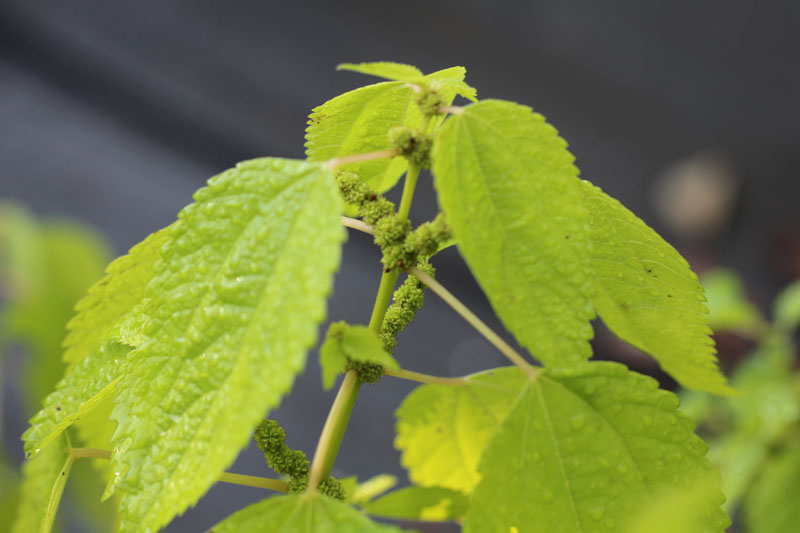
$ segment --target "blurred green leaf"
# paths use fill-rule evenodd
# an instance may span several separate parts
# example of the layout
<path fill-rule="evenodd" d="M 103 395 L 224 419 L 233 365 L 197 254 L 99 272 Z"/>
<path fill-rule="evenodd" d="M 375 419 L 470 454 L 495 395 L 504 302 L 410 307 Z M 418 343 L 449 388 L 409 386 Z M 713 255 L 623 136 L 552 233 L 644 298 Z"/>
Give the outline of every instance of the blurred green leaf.
<path fill-rule="evenodd" d="M 740 278 L 734 272 L 724 269 L 718 269 L 704 273 L 700 280 L 706 294 L 707 301 L 706 305 L 709 311 L 709 324 L 714 331 L 735 330 L 753 334 L 760 324 L 764 324 L 764 319 L 756 307 L 751 304 L 746 298 Z"/>
<path fill-rule="evenodd" d="M 783 289 L 776 299 L 773 310 L 774 318 L 777 326 L 786 330 L 794 330 L 800 323 L 800 280 L 798 280 Z"/>

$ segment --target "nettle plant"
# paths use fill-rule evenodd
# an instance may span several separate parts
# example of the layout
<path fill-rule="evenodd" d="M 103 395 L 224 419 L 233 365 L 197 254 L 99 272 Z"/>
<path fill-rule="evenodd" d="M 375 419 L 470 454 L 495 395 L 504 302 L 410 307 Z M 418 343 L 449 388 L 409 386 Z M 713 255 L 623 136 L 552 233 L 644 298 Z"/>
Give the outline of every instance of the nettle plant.
<path fill-rule="evenodd" d="M 719 477 L 674 394 L 659 389 L 656 381 L 614 362 L 589 362 L 596 312 L 619 337 L 655 357 L 663 369 L 687 388 L 725 394 L 731 392 L 717 365 L 701 288 L 685 260 L 640 219 L 579 175 L 566 144 L 540 114 L 510 101 L 476 99 L 476 91 L 464 82 L 465 68 L 456 67 L 425 75 L 411 65 L 370 63 L 340 67 L 390 80 L 350 91 L 315 108 L 306 134 L 307 160 L 264 158 L 246 161 L 208 181 L 171 226 L 154 233 L 113 263 L 79 304 L 64 345 L 68 371 L 25 432 L 27 509 L 17 523 L 17 531 L 48 531 L 73 461 L 86 457 L 105 459 L 108 484 L 103 498 L 116 498 L 119 532 L 155 532 L 196 502 L 217 480 L 281 491 L 224 519 L 211 531 L 398 531 L 397 527 L 372 521 L 368 515 L 405 519 L 457 520 L 470 532 L 624 531 L 663 527 L 665 516 L 681 519 L 670 531 L 723 531 L 728 524 Z M 286 446 L 282 427 L 265 417 L 289 391 L 316 340 L 347 226 L 371 234 L 382 251 L 382 277 L 368 325 L 332 323 L 319 351 L 325 388 L 345 373 L 312 459 Z M 360 387 L 386 375 L 422 383 L 397 410 L 397 444 L 413 485 L 374 499 L 381 478 L 361 485 L 329 476 Z M 426 288 L 432 290 L 488 339 L 513 365 L 461 377 L 429 376 L 405 368 L 392 357 L 397 335 L 415 316 Z M 537 366 L 501 339 L 437 281 L 431 261 L 438 251 L 455 243 L 504 325 L 544 366 Z M 430 167 L 442 213 L 414 230 L 407 219 L 420 169 Z M 253 435 L 280 480 L 224 472 Z M 397 208 L 382 196 L 405 175 L 401 202 Z M 466 106 L 452 105 L 456 95 L 472 101 Z M 399 275 L 408 275 L 395 291 Z"/>

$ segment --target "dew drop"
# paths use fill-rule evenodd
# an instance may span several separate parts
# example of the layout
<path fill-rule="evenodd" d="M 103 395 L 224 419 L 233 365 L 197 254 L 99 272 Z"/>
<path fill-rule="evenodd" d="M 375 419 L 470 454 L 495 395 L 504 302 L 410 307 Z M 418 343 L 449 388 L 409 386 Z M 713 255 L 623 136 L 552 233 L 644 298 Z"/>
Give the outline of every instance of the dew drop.
<path fill-rule="evenodd" d="M 605 510 L 604 506 L 597 506 L 590 510 L 589 513 L 592 518 L 596 520 L 598 520 L 602 519 Z"/>
<path fill-rule="evenodd" d="M 578 430 L 584 426 L 586 418 L 583 413 L 579 413 L 570 418 L 571 425 L 573 429 Z"/>

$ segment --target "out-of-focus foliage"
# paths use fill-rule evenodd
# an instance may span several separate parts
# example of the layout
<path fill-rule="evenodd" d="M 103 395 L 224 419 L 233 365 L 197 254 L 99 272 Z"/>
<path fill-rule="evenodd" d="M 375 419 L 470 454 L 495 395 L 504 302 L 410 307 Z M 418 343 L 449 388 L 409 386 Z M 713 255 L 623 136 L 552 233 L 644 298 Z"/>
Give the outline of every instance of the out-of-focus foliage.
<path fill-rule="evenodd" d="M 61 220 L 39 220 L 23 207 L 10 202 L 0 202 L 0 379 L 0 390 L 7 382 L 18 381 L 26 417 L 38 410 L 43 397 L 52 390 L 64 371 L 62 341 L 75 304 L 101 275 L 110 258 L 109 248 L 96 233 L 71 221 Z M 112 505 L 101 505 L 98 498 L 87 498 L 87 494 L 96 495 L 102 493 L 103 482 L 92 468 L 79 468 L 73 473 L 68 493 L 93 521 L 89 526 L 106 532 L 113 518 Z M 0 524 L 10 526 L 14 519 L 18 500 L 22 497 L 21 508 L 25 508 L 25 499 L 37 495 L 38 490 L 20 488 L 14 458 L 23 455 L 21 447 L 0 452 Z M 7 376 L 11 356 L 20 357 L 21 376 Z M 4 417 L 3 409 L 11 407 L 3 404 L 0 408 L 0 418 Z M 22 532 L 27 526 L 23 523 L 17 523 Z"/>
<path fill-rule="evenodd" d="M 790 531 L 800 523 L 800 507 L 797 503 L 800 480 L 800 399 L 800 373 L 797 369 L 797 348 L 793 341 L 794 330 L 800 322 L 800 281 L 789 285 L 777 296 L 771 323 L 747 300 L 741 282 L 734 273 L 720 270 L 708 273 L 702 280 L 709 299 L 710 321 L 716 332 L 729 331 L 755 342 L 755 349 L 737 366 L 730 383 L 741 394 L 727 400 L 700 393 L 689 393 L 684 396 L 683 409 L 700 422 L 699 432 L 710 445 L 709 457 L 721 471 L 728 512 L 733 514 L 737 509 L 748 533 L 774 533 Z"/>

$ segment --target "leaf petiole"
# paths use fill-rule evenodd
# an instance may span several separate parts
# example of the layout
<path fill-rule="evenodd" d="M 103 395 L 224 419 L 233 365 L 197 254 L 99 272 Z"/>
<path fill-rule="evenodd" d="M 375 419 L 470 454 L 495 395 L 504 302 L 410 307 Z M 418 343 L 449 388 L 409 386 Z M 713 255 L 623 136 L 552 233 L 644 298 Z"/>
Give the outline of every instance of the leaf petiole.
<path fill-rule="evenodd" d="M 460 386 L 468 384 L 468 380 L 462 377 L 446 377 L 434 376 L 403 369 L 398 369 L 396 370 L 385 367 L 384 370 L 384 374 L 390 376 L 402 379 L 428 384 L 435 384 L 453 386 Z"/>
<path fill-rule="evenodd" d="M 539 372 L 529 363 L 515 350 L 492 330 L 450 292 L 433 278 L 416 267 L 412 267 L 407 271 L 416 277 L 448 304 L 514 364 L 518 366 L 531 377 L 535 377 Z"/>

